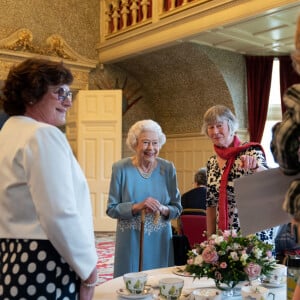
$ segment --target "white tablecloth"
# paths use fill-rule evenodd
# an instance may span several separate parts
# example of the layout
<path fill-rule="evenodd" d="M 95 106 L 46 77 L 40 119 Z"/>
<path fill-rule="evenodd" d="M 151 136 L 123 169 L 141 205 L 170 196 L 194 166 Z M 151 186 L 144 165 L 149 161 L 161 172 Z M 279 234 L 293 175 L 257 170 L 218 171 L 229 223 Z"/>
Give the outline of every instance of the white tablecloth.
<path fill-rule="evenodd" d="M 193 298 L 190 294 L 194 289 L 208 287 L 215 287 L 214 281 L 206 278 L 196 279 L 194 281 L 192 277 L 185 277 L 174 274 L 174 271 L 176 271 L 177 267 L 171 267 L 167 268 L 156 269 L 145 271 L 148 275 L 148 279 L 147 284 L 153 286 L 154 296 L 145 297 L 144 300 L 159 299 L 157 296 L 159 292 L 157 288 L 159 279 L 169 277 L 179 277 L 184 279 L 184 286 L 180 300 L 192 300 Z M 127 299 L 119 296 L 117 292 L 120 288 L 125 288 L 122 276 L 106 282 L 96 287 L 95 291 L 94 300 L 120 300 Z M 269 288 L 271 292 L 275 294 L 275 300 L 286 300 L 286 286 L 278 288 Z M 243 299 L 240 297 L 222 297 L 227 300 L 231 299 L 238 300 Z M 270 295 L 269 300 L 273 299 Z"/>

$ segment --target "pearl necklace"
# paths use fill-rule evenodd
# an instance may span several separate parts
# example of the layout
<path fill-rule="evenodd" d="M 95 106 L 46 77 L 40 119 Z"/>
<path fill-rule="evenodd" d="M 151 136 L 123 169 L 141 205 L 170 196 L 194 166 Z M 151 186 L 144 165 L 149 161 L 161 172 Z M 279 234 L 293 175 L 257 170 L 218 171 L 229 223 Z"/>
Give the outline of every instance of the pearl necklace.
<path fill-rule="evenodd" d="M 153 170 L 153 168 L 151 168 L 148 172 L 144 172 L 140 167 L 137 167 L 138 170 L 141 176 L 146 179 L 150 178 L 152 174 Z"/>
<path fill-rule="evenodd" d="M 153 163 L 150 168 L 146 171 L 143 170 L 142 167 L 139 166 L 136 157 L 133 158 L 133 163 L 137 169 L 139 173 L 143 178 L 147 179 L 151 177 L 152 173 L 156 166 L 156 162 Z"/>

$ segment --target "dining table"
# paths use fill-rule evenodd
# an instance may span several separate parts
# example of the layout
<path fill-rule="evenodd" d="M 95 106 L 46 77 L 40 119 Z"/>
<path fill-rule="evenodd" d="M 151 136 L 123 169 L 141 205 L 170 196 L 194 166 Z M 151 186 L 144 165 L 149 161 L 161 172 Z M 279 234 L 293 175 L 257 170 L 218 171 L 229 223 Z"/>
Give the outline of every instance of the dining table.
<path fill-rule="evenodd" d="M 194 300 L 193 292 L 197 289 L 210 288 L 216 287 L 213 279 L 209 279 L 205 277 L 198 279 L 186 274 L 182 271 L 184 266 L 172 266 L 174 267 L 161 268 L 143 271 L 148 274 L 147 287 L 147 292 L 143 295 L 130 295 L 126 290 L 122 276 L 112 279 L 99 285 L 95 289 L 94 300 L 128 300 L 132 299 L 147 300 L 161 300 L 159 294 L 159 279 L 174 277 L 184 279 L 184 286 L 179 300 Z M 278 287 L 270 286 L 266 286 L 269 290 L 270 294 L 267 300 L 286 300 L 286 284 L 283 284 Z M 241 294 L 233 296 L 228 296 L 222 295 L 222 300 L 242 300 Z M 242 284 L 247 284 L 246 282 Z"/>

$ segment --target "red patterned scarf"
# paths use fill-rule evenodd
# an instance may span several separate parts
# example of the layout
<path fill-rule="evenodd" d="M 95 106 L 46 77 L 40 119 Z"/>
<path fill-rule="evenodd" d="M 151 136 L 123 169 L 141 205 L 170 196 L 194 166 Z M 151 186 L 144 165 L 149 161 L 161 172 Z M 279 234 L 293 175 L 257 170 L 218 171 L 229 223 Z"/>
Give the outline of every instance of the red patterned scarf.
<path fill-rule="evenodd" d="M 235 160 L 237 155 L 238 154 L 252 146 L 259 146 L 264 153 L 262 146 L 258 143 L 251 142 L 241 145 L 241 142 L 235 134 L 233 142 L 233 146 L 226 148 L 219 147 L 214 144 L 214 149 L 218 156 L 223 159 L 227 160 L 225 169 L 224 170 L 221 179 L 219 194 L 219 219 L 218 228 L 223 231 L 229 229 L 228 224 L 228 207 L 227 190 L 228 176 Z"/>

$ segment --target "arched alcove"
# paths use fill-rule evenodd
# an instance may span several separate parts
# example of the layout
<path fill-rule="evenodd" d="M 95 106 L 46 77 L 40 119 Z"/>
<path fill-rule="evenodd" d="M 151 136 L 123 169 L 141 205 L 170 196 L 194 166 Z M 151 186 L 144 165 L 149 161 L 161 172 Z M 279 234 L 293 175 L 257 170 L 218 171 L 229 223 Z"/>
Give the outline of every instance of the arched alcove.
<path fill-rule="evenodd" d="M 144 99 L 139 102 L 135 107 L 135 111 L 138 111 L 143 102 L 147 102 L 149 116 L 154 115 L 157 120 L 168 134 L 193 133 L 200 131 L 203 114 L 209 107 L 218 103 L 223 104 L 229 107 L 239 115 L 243 121 L 243 115 L 239 112 L 244 110 L 245 95 L 243 57 L 229 52 L 208 47 L 204 47 L 193 43 L 183 43 L 178 45 L 166 48 L 119 62 L 113 65 L 123 70 L 138 80 L 144 93 Z M 128 114 L 124 116 L 125 129 L 127 124 L 131 124 L 140 118 L 140 114 Z"/>

